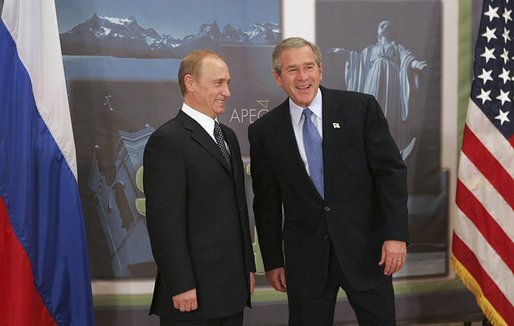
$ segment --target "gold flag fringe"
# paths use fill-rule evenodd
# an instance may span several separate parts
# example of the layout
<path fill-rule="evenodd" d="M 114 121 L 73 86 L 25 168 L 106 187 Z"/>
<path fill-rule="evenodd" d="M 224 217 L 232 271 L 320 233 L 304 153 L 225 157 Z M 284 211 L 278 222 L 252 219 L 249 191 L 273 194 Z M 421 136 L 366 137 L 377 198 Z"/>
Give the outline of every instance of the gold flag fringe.
<path fill-rule="evenodd" d="M 482 291 L 481 287 L 472 275 L 458 259 L 452 254 L 452 260 L 454 268 L 457 274 L 460 278 L 464 284 L 475 296 L 477 302 L 486 317 L 490 322 L 494 326 L 508 326 L 508 325 L 501 315 L 500 315 L 485 296 Z"/>

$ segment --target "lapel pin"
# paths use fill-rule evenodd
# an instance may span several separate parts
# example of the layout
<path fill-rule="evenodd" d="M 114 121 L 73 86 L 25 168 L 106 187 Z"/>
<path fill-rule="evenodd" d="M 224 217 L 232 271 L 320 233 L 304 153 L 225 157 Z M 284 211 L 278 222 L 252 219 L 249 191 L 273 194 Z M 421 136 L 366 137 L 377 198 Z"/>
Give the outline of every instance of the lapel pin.
<path fill-rule="evenodd" d="M 333 128 L 335 129 L 339 129 L 340 128 L 340 124 L 338 123 L 333 123 Z"/>

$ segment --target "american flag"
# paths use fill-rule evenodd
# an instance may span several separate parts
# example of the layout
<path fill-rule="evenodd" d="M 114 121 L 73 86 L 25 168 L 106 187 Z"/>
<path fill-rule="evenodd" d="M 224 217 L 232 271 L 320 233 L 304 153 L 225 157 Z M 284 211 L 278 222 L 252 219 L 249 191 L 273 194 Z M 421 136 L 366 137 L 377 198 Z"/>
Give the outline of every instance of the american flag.
<path fill-rule="evenodd" d="M 456 200 L 457 210 L 452 239 L 452 260 L 457 274 L 475 295 L 478 303 L 493 325 L 514 325 L 514 126 L 514 113 L 513 109 L 514 91 L 514 27 L 513 18 L 514 0 L 484 0 L 480 26 L 475 51 L 474 76 L 464 131 L 462 148 L 459 165 Z"/>

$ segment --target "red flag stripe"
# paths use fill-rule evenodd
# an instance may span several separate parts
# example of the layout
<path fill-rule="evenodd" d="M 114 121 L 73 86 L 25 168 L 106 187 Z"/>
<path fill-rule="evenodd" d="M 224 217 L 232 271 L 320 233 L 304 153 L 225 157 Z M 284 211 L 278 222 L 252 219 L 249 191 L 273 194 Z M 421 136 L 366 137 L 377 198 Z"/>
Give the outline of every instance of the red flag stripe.
<path fill-rule="evenodd" d="M 459 179 L 457 185 L 457 193 L 456 202 L 461 211 L 468 217 L 491 246 L 498 254 L 513 273 L 514 273 L 514 243 L 511 239 L 498 224 L 475 196 L 468 189 Z"/>
<path fill-rule="evenodd" d="M 17 326 L 18 325 L 56 325 L 56 323 L 44 304 L 39 294 L 34 285 L 34 280 L 30 262 L 22 246 L 19 242 L 12 228 L 4 201 L 0 196 L 0 254 L 2 257 L 2 261 L 8 263 L 2 267 L 3 271 L 0 275 L 0 287 L 2 290 L 2 295 L 9 299 L 3 301 L 4 304 L 0 305 L 0 315 L 2 319 L 1 324 Z M 9 272 L 5 272 L 7 268 Z"/>
<path fill-rule="evenodd" d="M 469 160 L 464 153 L 460 157 L 458 178 L 462 183 L 480 202 L 496 222 L 511 239 L 514 239 L 514 212 L 511 208 L 501 196 L 499 196 L 496 190 L 483 175 L 479 172 L 474 164 Z"/>
<path fill-rule="evenodd" d="M 507 140 L 498 130 L 485 115 L 483 111 L 478 108 L 474 101 L 470 101 L 469 104 L 467 114 L 466 125 L 472 130 L 475 135 L 495 158 L 496 158 L 508 173 L 514 178 L 514 153 L 512 149 L 514 145 L 512 142 L 514 138 Z"/>
<path fill-rule="evenodd" d="M 489 181 L 498 192 L 506 201 L 513 210 L 514 208 L 514 180 L 510 175 L 481 142 L 467 125 L 465 125 L 463 139 L 462 152 L 465 153 L 477 168 Z"/>
<path fill-rule="evenodd" d="M 483 268 L 472 250 L 471 251 L 455 232 L 452 239 L 452 249 L 454 257 L 469 271 L 468 277 L 472 277 L 480 287 L 482 294 L 492 306 L 502 317 L 506 321 L 514 321 L 514 306 L 505 296 L 498 286 Z M 475 293 L 479 302 L 480 300 L 479 293 Z"/>
<path fill-rule="evenodd" d="M 489 277 L 493 280 L 508 299 L 513 306 L 514 304 L 514 275 L 509 268 L 495 250 L 490 245 L 472 222 L 461 210 L 457 208 L 454 233 L 459 237 L 474 254 L 480 263 L 484 271 L 488 273 Z"/>

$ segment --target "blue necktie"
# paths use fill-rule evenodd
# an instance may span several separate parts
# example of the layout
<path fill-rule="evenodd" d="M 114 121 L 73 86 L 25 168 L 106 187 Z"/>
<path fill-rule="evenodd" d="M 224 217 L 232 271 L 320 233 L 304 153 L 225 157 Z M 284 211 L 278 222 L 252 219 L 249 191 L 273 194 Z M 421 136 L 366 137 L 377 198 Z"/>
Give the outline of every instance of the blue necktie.
<path fill-rule="evenodd" d="M 311 119 L 313 112 L 307 108 L 303 110 L 304 119 L 303 130 L 303 141 L 309 167 L 309 171 L 311 179 L 322 198 L 324 198 L 324 188 L 323 165 L 322 139 L 316 127 Z"/>

